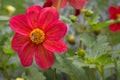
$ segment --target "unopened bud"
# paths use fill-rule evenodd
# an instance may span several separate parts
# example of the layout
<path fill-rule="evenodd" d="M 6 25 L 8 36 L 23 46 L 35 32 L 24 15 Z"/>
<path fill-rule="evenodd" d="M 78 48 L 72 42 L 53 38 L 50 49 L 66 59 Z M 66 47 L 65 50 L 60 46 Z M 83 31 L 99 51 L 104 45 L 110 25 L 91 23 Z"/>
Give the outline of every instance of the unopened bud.
<path fill-rule="evenodd" d="M 10 15 L 11 14 L 14 13 L 16 9 L 14 9 L 16 8 L 11 5 L 7 5 L 6 8 L 6 9 Z"/>
<path fill-rule="evenodd" d="M 75 43 L 75 36 L 73 35 L 68 35 L 67 37 L 67 41 L 72 45 L 76 44 Z"/>
<path fill-rule="evenodd" d="M 73 23 L 77 21 L 77 17 L 73 15 L 68 16 L 70 17 L 70 19 Z"/>
<path fill-rule="evenodd" d="M 79 48 L 78 51 L 78 56 L 83 57 L 85 56 L 85 50 L 83 48 Z"/>
<path fill-rule="evenodd" d="M 93 11 L 89 9 L 84 9 L 83 11 L 85 15 L 85 16 L 89 17 L 93 15 Z"/>
<path fill-rule="evenodd" d="M 101 33 L 101 29 L 97 29 L 92 31 L 95 35 L 99 35 Z"/>
<path fill-rule="evenodd" d="M 24 78 L 16 78 L 16 80 L 24 80 Z"/>

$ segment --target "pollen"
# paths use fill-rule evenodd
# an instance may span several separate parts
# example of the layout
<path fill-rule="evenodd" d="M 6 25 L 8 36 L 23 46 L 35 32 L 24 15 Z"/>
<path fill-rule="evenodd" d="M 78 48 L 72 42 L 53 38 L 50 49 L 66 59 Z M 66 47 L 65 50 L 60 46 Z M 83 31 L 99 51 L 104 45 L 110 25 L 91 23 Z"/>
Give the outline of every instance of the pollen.
<path fill-rule="evenodd" d="M 38 44 L 43 42 L 45 38 L 45 34 L 43 30 L 37 28 L 33 30 L 30 32 L 30 38 L 33 43 Z"/>

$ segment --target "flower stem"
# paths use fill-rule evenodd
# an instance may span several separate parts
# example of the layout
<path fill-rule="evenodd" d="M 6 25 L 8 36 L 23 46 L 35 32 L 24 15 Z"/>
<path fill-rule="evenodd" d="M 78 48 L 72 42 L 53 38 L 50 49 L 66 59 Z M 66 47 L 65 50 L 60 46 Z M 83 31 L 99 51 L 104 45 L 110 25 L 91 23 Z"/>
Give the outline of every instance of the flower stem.
<path fill-rule="evenodd" d="M 59 11 L 61 2 L 61 0 L 58 0 L 57 10 Z"/>
<path fill-rule="evenodd" d="M 115 70 L 118 76 L 118 80 L 120 79 L 120 73 L 119 73 L 117 68 L 118 66 L 117 67 L 117 62 L 115 58 L 114 60 L 115 66 Z"/>
<path fill-rule="evenodd" d="M 113 69 L 112 67 L 111 70 L 111 80 L 114 80 Z"/>
<path fill-rule="evenodd" d="M 82 40 L 80 40 L 80 44 L 79 47 L 82 48 Z"/>
<path fill-rule="evenodd" d="M 92 69 L 90 70 L 91 74 L 93 80 L 97 80 L 96 79 L 94 72 L 94 69 Z"/>
<path fill-rule="evenodd" d="M 54 70 L 54 80 L 57 80 L 56 68 Z"/>
<path fill-rule="evenodd" d="M 103 66 L 102 64 L 101 69 L 102 80 L 105 80 L 104 73 L 104 64 Z"/>
<path fill-rule="evenodd" d="M 3 58 L 2 53 L 0 53 L 0 60 L 2 63 L 3 70 L 4 72 L 3 71 L 5 78 L 6 76 L 7 80 L 10 80 L 10 77 L 7 70 L 6 66 L 6 62 Z"/>

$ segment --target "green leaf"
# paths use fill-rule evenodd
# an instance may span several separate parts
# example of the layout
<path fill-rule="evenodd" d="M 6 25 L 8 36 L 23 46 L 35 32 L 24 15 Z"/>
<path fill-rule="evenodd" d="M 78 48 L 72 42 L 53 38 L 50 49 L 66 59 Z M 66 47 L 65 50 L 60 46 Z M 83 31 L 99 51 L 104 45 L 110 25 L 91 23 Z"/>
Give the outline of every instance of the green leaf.
<path fill-rule="evenodd" d="M 73 61 L 65 59 L 65 57 L 58 55 L 56 55 L 56 59 L 57 59 L 53 66 L 53 68 L 55 68 L 59 71 L 64 72 L 68 74 L 70 76 L 71 80 L 87 80 L 87 78 L 84 70 L 81 66 L 77 66 L 82 64 L 77 64 L 73 63 Z M 83 78 L 80 78 L 81 77 Z"/>
<path fill-rule="evenodd" d="M 23 73 L 23 78 L 25 78 L 27 80 L 45 80 L 46 79 L 42 72 L 40 72 L 37 68 L 33 67 L 30 67 L 25 69 L 26 71 L 24 75 Z"/>
<path fill-rule="evenodd" d="M 93 29 L 100 29 L 100 28 L 109 26 L 110 24 L 114 23 L 114 20 L 108 20 L 110 21 L 105 21 L 101 23 L 97 24 L 94 26 L 93 25 Z"/>
<path fill-rule="evenodd" d="M 95 41 L 95 37 L 90 34 L 91 33 L 84 32 L 84 33 L 80 35 L 80 41 L 81 39 L 83 43 L 86 47 L 90 48 L 91 47 L 93 42 Z"/>
<path fill-rule="evenodd" d="M 118 61 L 117 62 L 117 69 L 119 76 L 120 79 L 120 60 Z"/>
<path fill-rule="evenodd" d="M 60 15 L 60 19 L 65 22 L 68 23 L 72 23 L 70 19 L 64 16 Z"/>
<path fill-rule="evenodd" d="M 116 54 L 120 54 L 119 51 L 120 53 L 120 44 L 118 44 L 113 47 L 113 52 Z"/>
<path fill-rule="evenodd" d="M 103 54 L 96 59 L 99 63 L 99 64 L 104 65 L 106 64 L 106 66 L 109 62 L 113 62 L 111 60 L 111 55 L 109 54 Z"/>
<path fill-rule="evenodd" d="M 67 54 L 71 56 L 71 57 L 75 55 L 75 51 L 73 49 L 69 48 L 68 49 L 66 53 L 69 53 Z"/>
<path fill-rule="evenodd" d="M 13 55 L 14 55 L 14 52 L 12 48 L 11 47 L 11 42 L 8 40 L 7 40 L 2 48 L 2 49 L 4 53 L 10 55 L 8 54 Z"/>
<path fill-rule="evenodd" d="M 105 21 L 101 23 L 97 24 L 94 26 L 93 25 L 93 30 L 99 29 L 105 27 L 109 26 L 111 24 L 116 23 L 120 20 L 119 19 L 117 20 L 111 20 Z"/>
<path fill-rule="evenodd" d="M 12 56 L 11 56 L 8 62 L 8 64 L 19 64 L 20 62 L 19 57 L 16 55 Z"/>
<path fill-rule="evenodd" d="M 88 54 L 87 55 L 88 58 L 92 58 L 96 59 L 100 56 L 104 54 L 108 54 L 111 50 L 111 46 L 109 44 L 107 40 L 107 36 L 99 35 L 95 41 L 91 44 L 92 46 L 91 47 L 87 49 Z"/>

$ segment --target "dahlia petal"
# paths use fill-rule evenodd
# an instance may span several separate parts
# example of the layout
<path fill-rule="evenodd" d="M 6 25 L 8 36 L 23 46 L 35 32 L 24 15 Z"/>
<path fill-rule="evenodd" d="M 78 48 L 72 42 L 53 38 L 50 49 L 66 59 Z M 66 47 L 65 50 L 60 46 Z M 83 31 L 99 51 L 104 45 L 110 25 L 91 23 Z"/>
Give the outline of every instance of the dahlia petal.
<path fill-rule="evenodd" d="M 40 6 L 34 5 L 30 7 L 29 7 L 26 12 L 27 19 L 29 24 L 32 29 L 36 28 L 38 25 L 38 18 L 41 12 L 41 8 L 42 9 Z"/>
<path fill-rule="evenodd" d="M 46 0 L 46 1 L 43 6 L 44 7 L 51 7 L 52 5 L 52 0 Z"/>
<path fill-rule="evenodd" d="M 39 17 L 39 21 L 37 22 L 39 22 L 39 26 L 38 27 L 44 30 L 46 27 L 55 21 L 59 19 L 59 15 L 57 11 L 55 9 L 46 7 L 47 8 L 43 8 L 41 11 L 41 13 Z"/>
<path fill-rule="evenodd" d="M 120 14 L 120 5 L 118 8 L 118 14 Z"/>
<path fill-rule="evenodd" d="M 60 9 L 61 8 L 65 7 L 67 3 L 67 0 L 60 0 Z M 58 2 L 59 0 L 52 0 L 53 6 L 56 8 L 58 8 Z"/>
<path fill-rule="evenodd" d="M 28 40 L 29 42 L 29 38 L 25 36 L 21 35 L 17 33 L 16 33 L 13 38 L 12 41 L 12 48 L 16 51 L 17 51 L 21 50 L 21 48 Z"/>
<path fill-rule="evenodd" d="M 66 44 L 61 40 L 56 41 L 46 40 L 43 44 L 43 46 L 47 49 L 52 52 L 58 52 L 58 54 L 61 54 L 61 52 L 65 52 L 67 49 Z"/>
<path fill-rule="evenodd" d="M 117 24 L 118 28 L 118 31 L 120 31 L 120 23 Z"/>
<path fill-rule="evenodd" d="M 34 52 L 35 48 L 34 50 L 34 44 L 33 44 L 30 42 L 26 42 L 25 46 L 24 44 L 23 46 L 21 50 L 22 51 L 18 51 L 18 54 L 20 58 L 21 64 L 25 67 L 30 66 L 31 65 L 33 61 Z"/>
<path fill-rule="evenodd" d="M 44 46 L 39 45 L 36 49 L 35 52 L 36 50 L 35 54 L 35 58 L 37 65 L 43 69 L 47 69 L 50 68 L 54 61 L 54 54 L 43 47 Z"/>
<path fill-rule="evenodd" d="M 110 19 L 117 19 L 117 8 L 113 6 L 110 6 L 109 11 L 110 15 Z"/>
<path fill-rule="evenodd" d="M 63 22 L 59 21 L 58 21 L 54 24 L 50 26 L 52 27 L 48 27 L 50 28 L 46 31 L 46 39 L 53 40 L 58 40 L 62 38 L 63 36 L 64 38 L 64 34 L 65 35 L 67 31 L 67 27 Z"/>
<path fill-rule="evenodd" d="M 109 28 L 112 32 L 116 32 L 118 28 L 118 26 L 115 22 L 115 24 L 111 24 L 109 27 Z"/>
<path fill-rule="evenodd" d="M 68 1 L 72 7 L 76 8 L 74 9 L 79 9 L 83 8 L 85 4 L 87 1 L 88 0 L 68 0 Z"/>
<path fill-rule="evenodd" d="M 12 29 L 16 32 L 22 35 L 24 35 L 28 36 L 31 30 L 30 26 L 27 24 L 27 19 L 25 15 L 16 15 L 18 16 L 13 16 L 10 20 L 10 25 L 11 29 Z"/>

